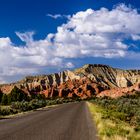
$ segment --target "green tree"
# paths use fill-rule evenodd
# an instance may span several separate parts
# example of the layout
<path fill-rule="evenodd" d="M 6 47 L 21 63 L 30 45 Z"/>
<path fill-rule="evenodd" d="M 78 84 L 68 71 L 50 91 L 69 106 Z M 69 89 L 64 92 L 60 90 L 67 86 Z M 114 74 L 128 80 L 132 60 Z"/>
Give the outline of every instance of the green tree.
<path fill-rule="evenodd" d="M 0 104 L 2 99 L 3 94 L 1 90 L 0 91 Z"/>
<path fill-rule="evenodd" d="M 2 105 L 7 105 L 8 103 L 8 99 L 6 94 L 3 94 L 1 102 Z"/>
<path fill-rule="evenodd" d="M 29 99 L 28 98 L 26 93 L 25 93 L 20 89 L 15 86 L 12 90 L 10 94 L 8 96 L 8 100 L 9 104 L 11 102 L 21 101 Z"/>
<path fill-rule="evenodd" d="M 46 98 L 44 94 L 37 94 L 36 97 L 38 100 L 45 100 Z"/>

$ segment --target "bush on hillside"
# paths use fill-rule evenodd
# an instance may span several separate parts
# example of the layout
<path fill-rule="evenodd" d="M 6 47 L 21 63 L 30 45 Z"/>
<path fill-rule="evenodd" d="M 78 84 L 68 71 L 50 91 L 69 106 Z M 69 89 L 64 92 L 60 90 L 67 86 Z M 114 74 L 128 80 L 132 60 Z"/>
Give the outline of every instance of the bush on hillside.
<path fill-rule="evenodd" d="M 8 103 L 8 96 L 5 94 L 3 94 L 1 101 L 2 106 L 3 105 L 7 105 Z"/>
<path fill-rule="evenodd" d="M 133 95 L 129 95 L 121 97 L 116 99 L 112 99 L 108 97 L 98 98 L 97 98 L 91 101 L 101 106 L 107 110 L 107 114 L 104 116 L 106 116 L 111 119 L 118 119 L 126 122 L 133 126 L 138 127 L 140 127 L 140 92 L 135 92 L 137 93 Z"/>
<path fill-rule="evenodd" d="M 3 94 L 1 90 L 0 91 L 0 104 L 2 99 Z"/>
<path fill-rule="evenodd" d="M 27 101 L 28 99 L 28 95 L 21 90 L 15 86 L 12 90 L 10 94 L 8 94 L 8 101 L 9 105 L 11 102 L 22 101 Z"/>

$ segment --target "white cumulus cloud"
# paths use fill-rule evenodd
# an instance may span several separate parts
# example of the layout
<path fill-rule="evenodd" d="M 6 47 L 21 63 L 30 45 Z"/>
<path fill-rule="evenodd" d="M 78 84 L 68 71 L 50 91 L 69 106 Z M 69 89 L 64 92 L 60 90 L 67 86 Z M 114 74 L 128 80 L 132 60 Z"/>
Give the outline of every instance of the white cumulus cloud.
<path fill-rule="evenodd" d="M 1 38 L 0 39 L 0 82 L 4 81 L 8 81 L 8 76 L 13 78 L 19 75 L 40 74 L 40 68 L 43 68 L 43 71 L 48 68 L 54 68 L 58 69 L 65 68 L 70 68 L 74 67 L 72 59 L 91 57 L 114 58 L 135 58 L 135 56 L 140 56 L 139 52 L 129 51 L 129 45 L 125 42 L 126 40 L 133 41 L 133 45 L 135 45 L 134 42 L 140 40 L 140 27 L 139 29 L 140 21 L 140 15 L 137 10 L 127 6 L 122 3 L 111 10 L 104 8 L 98 10 L 88 9 L 85 11 L 81 11 L 76 13 L 71 16 L 61 15 L 47 15 L 55 19 L 63 17 L 68 17 L 68 22 L 62 25 L 57 28 L 57 32 L 53 34 L 52 33 L 48 34 L 46 38 L 41 40 L 34 40 L 33 35 L 36 33 L 32 32 L 28 32 L 22 33 L 17 31 L 16 34 L 26 45 L 20 46 L 14 44 L 9 37 Z"/>
<path fill-rule="evenodd" d="M 118 6 L 111 10 L 109 10 L 105 8 L 101 8 L 100 10 L 96 10 L 88 9 L 85 11 L 81 11 L 73 15 L 67 23 L 57 28 L 57 33 L 53 35 L 51 33 L 51 37 L 52 35 L 54 41 L 54 45 L 57 46 L 56 55 L 61 57 L 70 58 L 84 57 L 88 56 L 93 57 L 104 57 L 108 58 L 119 57 L 125 57 L 127 53 L 128 48 L 128 44 L 125 44 L 124 41 L 128 39 L 137 40 L 139 39 L 140 29 L 139 27 L 140 23 L 140 15 L 137 11 L 137 10 L 127 6 L 123 4 L 118 5 Z"/>
<path fill-rule="evenodd" d="M 47 14 L 47 16 L 52 18 L 55 19 L 61 18 L 65 18 L 69 19 L 71 16 L 70 15 L 66 15 L 56 14 L 52 15 L 54 14 Z"/>

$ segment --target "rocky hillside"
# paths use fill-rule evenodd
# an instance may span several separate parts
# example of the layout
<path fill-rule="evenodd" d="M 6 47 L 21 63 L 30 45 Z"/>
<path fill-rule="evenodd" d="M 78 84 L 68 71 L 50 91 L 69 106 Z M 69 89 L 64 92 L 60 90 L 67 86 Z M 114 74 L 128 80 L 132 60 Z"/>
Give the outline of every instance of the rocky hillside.
<path fill-rule="evenodd" d="M 140 70 L 123 70 L 110 67 L 111 66 L 97 64 L 93 65 L 91 64 L 87 64 L 81 68 L 71 71 L 67 70 L 62 72 L 49 75 L 35 76 L 31 76 L 27 77 L 22 80 L 15 83 L 2 85 L 1 84 L 0 89 L 2 92 L 7 94 L 11 92 L 11 91 L 15 86 L 21 89 L 25 92 L 29 94 L 32 93 L 36 93 L 45 94 L 47 98 L 48 97 L 52 97 L 56 96 L 61 97 L 65 96 L 68 97 L 78 96 L 84 98 L 89 97 L 93 94 L 97 94 L 104 90 L 116 88 L 129 87 L 133 86 L 135 84 L 140 83 Z"/>
<path fill-rule="evenodd" d="M 109 88 L 116 87 L 128 87 L 140 82 L 140 70 L 123 70 L 115 68 L 110 67 L 110 66 L 97 64 L 93 65 L 92 64 L 88 64 L 83 67 L 75 70 L 74 73 L 77 75 L 85 76 L 97 82 L 100 82 L 105 85 L 111 87 Z"/>

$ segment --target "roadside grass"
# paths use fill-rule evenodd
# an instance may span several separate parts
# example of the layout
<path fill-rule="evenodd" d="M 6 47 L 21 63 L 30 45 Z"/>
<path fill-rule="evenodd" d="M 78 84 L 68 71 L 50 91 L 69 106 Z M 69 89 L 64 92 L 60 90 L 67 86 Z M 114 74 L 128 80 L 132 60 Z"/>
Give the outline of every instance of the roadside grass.
<path fill-rule="evenodd" d="M 126 115 L 121 113 L 123 112 L 116 112 L 112 110 L 107 109 L 92 102 L 88 102 L 88 105 L 91 113 L 96 124 L 97 129 L 98 133 L 98 136 L 100 140 L 140 140 L 140 130 L 134 129 L 136 128 L 132 126 L 128 123 L 120 120 L 120 116 L 124 116 Z"/>

